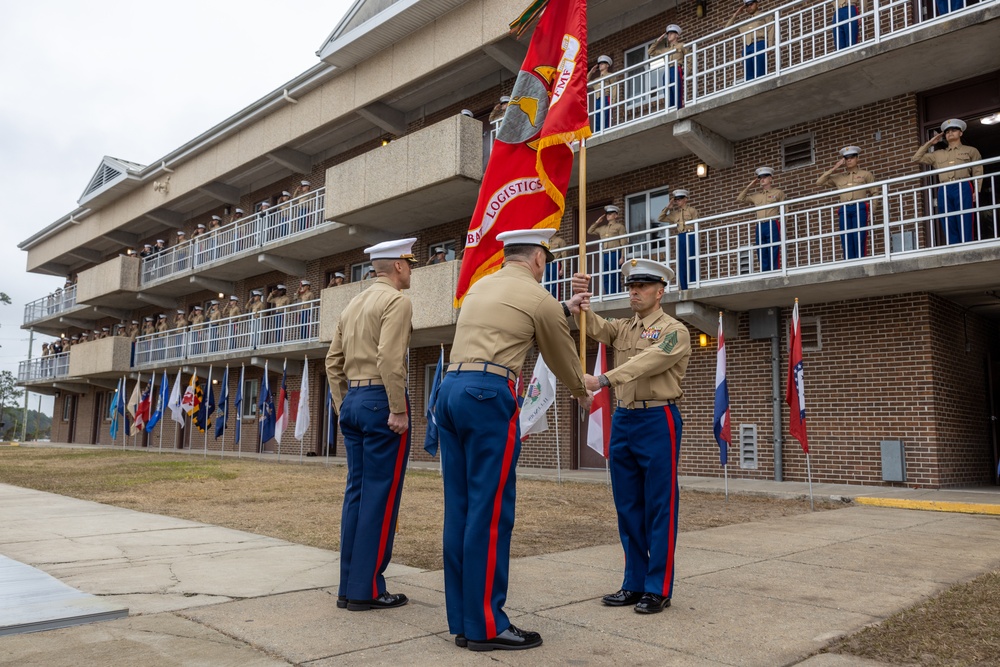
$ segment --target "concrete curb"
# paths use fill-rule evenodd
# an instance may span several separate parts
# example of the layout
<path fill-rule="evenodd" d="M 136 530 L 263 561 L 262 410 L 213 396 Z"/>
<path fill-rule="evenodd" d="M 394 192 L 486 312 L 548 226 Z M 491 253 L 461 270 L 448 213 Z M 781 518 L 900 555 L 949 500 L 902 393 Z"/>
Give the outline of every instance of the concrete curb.
<path fill-rule="evenodd" d="M 938 501 L 895 498 L 869 497 L 854 497 L 854 503 L 870 506 L 943 512 L 990 515 L 1000 516 L 1000 505 L 977 503 Z"/>

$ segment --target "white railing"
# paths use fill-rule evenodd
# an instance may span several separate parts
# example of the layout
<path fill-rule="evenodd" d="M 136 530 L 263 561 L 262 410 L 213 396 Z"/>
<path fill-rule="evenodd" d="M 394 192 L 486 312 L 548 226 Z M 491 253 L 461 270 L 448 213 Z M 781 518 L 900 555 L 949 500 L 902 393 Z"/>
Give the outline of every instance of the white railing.
<path fill-rule="evenodd" d="M 21 383 L 66 377 L 69 369 L 69 351 L 60 354 L 45 356 L 19 362 L 18 375 L 17 380 Z"/>
<path fill-rule="evenodd" d="M 75 284 L 57 293 L 53 292 L 47 296 L 28 303 L 25 307 L 23 324 L 28 324 L 66 311 L 76 306 L 76 292 L 77 288 Z"/>
<path fill-rule="evenodd" d="M 965 208 L 948 210 L 947 195 L 935 176 L 949 169 L 918 173 L 861 186 L 789 200 L 774 206 L 748 208 L 695 220 L 688 235 L 688 288 L 760 278 L 826 270 L 839 267 L 966 251 L 978 247 L 1000 247 L 1000 172 L 949 183 L 948 190 L 969 193 L 978 186 L 974 206 L 969 198 Z M 587 272 L 594 276 L 592 287 L 597 300 L 622 297 L 626 292 L 614 264 L 631 257 L 651 257 L 668 264 L 677 273 L 678 240 L 673 225 L 661 226 L 654 222 L 654 227 L 587 244 Z M 558 299 L 570 296 L 569 280 L 578 264 L 575 248 L 565 248 L 547 272 L 545 284 Z M 838 201 L 841 193 L 874 189 L 878 194 L 845 204 Z M 779 215 L 773 220 L 758 220 L 756 212 L 777 207 Z M 1000 165 L 1000 157 L 971 164 Z M 777 234 L 768 239 L 762 233 L 776 227 Z M 847 230 L 841 228 L 841 215 L 847 215 Z M 678 291 L 679 276 L 667 290 Z M 623 241 L 627 244 L 619 249 L 608 245 Z M 853 213 L 857 218 L 856 227 L 850 222 Z"/>
<path fill-rule="evenodd" d="M 196 269 L 242 254 L 257 251 L 263 246 L 297 235 L 324 223 L 325 187 L 228 224 L 143 259 L 141 273 L 141 284 L 146 285 L 192 269 Z"/>
<path fill-rule="evenodd" d="M 188 326 L 184 328 L 144 335 L 137 338 L 135 344 L 133 366 L 137 367 L 181 360 L 216 356 L 239 352 L 244 352 L 318 340 L 320 299 L 281 307 Z"/>

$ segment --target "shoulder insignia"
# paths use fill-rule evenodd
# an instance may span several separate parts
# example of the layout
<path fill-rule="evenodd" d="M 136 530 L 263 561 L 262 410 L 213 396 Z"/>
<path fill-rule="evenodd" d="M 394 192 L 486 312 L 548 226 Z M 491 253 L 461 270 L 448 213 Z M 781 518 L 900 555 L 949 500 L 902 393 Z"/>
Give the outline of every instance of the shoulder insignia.
<path fill-rule="evenodd" d="M 676 346 L 678 342 L 678 335 L 676 331 L 672 331 L 665 336 L 659 347 L 660 349 L 669 354 Z"/>

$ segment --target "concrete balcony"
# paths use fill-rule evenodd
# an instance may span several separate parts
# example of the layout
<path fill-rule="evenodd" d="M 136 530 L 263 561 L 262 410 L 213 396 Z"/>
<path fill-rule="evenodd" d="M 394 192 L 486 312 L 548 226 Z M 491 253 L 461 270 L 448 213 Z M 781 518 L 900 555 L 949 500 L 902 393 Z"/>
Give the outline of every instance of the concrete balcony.
<path fill-rule="evenodd" d="M 457 321 L 458 312 L 452 305 L 457 284 L 460 265 L 459 260 L 417 268 L 412 271 L 411 288 L 404 293 L 411 299 L 413 310 L 411 347 L 421 347 L 435 344 L 451 339 L 452 328 Z M 328 343 L 332 340 L 341 312 L 356 295 L 372 284 L 371 280 L 324 289 L 321 293 L 319 340 Z"/>
<path fill-rule="evenodd" d="M 412 232 L 434 224 L 467 216 L 474 206 L 483 174 L 483 124 L 473 119 L 458 115 L 393 141 L 388 144 L 330 168 L 326 175 L 327 198 L 325 218 L 363 229 L 374 229 L 398 234 Z"/>
<path fill-rule="evenodd" d="M 139 273 L 141 260 L 137 257 L 121 255 L 80 273 L 77 282 L 77 303 L 92 306 L 101 306 L 122 309 L 133 309 L 136 304 L 136 295 L 139 289 Z"/>
<path fill-rule="evenodd" d="M 114 336 L 84 343 L 73 346 L 69 352 L 69 361 L 68 376 L 72 378 L 110 378 L 120 376 L 130 371 L 131 367 L 132 342 L 129 338 L 121 336 Z"/>
<path fill-rule="evenodd" d="M 35 383 L 47 383 L 67 377 L 69 373 L 69 351 L 59 354 L 32 359 L 19 362 L 17 384 L 24 386 L 29 386 Z"/>

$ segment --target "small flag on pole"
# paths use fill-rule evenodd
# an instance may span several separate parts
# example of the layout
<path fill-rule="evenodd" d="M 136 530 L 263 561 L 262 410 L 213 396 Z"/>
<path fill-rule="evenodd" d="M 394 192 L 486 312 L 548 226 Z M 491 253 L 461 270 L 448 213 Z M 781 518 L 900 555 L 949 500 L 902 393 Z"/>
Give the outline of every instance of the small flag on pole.
<path fill-rule="evenodd" d="M 198 387 L 197 376 L 197 370 L 192 376 L 181 400 L 181 406 L 188 415 L 192 415 L 197 408 L 200 407 L 200 397 L 197 392 Z"/>
<path fill-rule="evenodd" d="M 728 462 L 728 450 L 732 443 L 729 396 L 727 378 L 726 352 L 724 340 L 722 312 L 719 316 L 717 360 L 715 383 L 713 431 L 719 447 L 720 459 L 720 464 L 725 467 Z"/>
<path fill-rule="evenodd" d="M 181 370 L 178 370 L 171 392 L 169 400 L 169 406 L 171 413 L 171 418 L 183 428 L 185 424 L 184 413 L 184 409 L 182 403 L 183 399 L 181 391 Z"/>
<path fill-rule="evenodd" d="M 160 390 L 158 399 L 156 409 L 152 414 L 146 426 L 146 432 L 152 432 L 163 416 L 163 411 L 167 408 L 169 401 L 169 380 L 164 369 L 162 376 Z"/>
<path fill-rule="evenodd" d="M 235 418 L 234 425 L 234 441 L 236 445 L 240 445 L 241 433 L 242 411 L 244 376 L 245 368 L 241 364 L 241 371 L 234 401 Z"/>
<path fill-rule="evenodd" d="M 606 459 L 609 457 L 609 447 L 611 426 L 610 387 L 604 387 L 595 392 L 590 410 L 587 437 L 587 445 Z M 607 372 L 607 351 L 604 343 L 600 343 L 598 349 L 594 372 L 594 377 L 599 377 Z"/>
<path fill-rule="evenodd" d="M 141 400 L 141 375 L 140 373 L 128 402 L 127 407 L 128 414 L 132 417 L 132 424 L 126 423 L 126 435 L 131 436 L 135 435 L 138 426 L 137 413 L 139 408 L 139 404 Z"/>
<path fill-rule="evenodd" d="M 294 433 L 295 438 L 302 441 L 309 427 L 310 420 L 308 382 L 308 357 L 303 360 L 303 368 L 299 398 Z"/>
<path fill-rule="evenodd" d="M 434 373 L 431 391 L 428 400 L 425 414 L 427 423 L 424 446 L 425 451 L 433 457 L 437 453 L 439 445 L 439 434 L 434 411 L 438 397 L 441 383 L 443 379 L 444 365 L 444 350 L 442 345 L 440 350 L 439 357 Z"/>
<path fill-rule="evenodd" d="M 229 404 L 228 391 L 228 375 L 229 367 L 227 366 L 225 371 L 219 398 L 219 408 L 221 412 L 221 417 L 216 419 L 215 428 L 215 440 L 223 435 L 228 421 L 228 408 Z"/>
<path fill-rule="evenodd" d="M 539 355 L 533 370 L 531 379 L 527 385 L 520 413 L 520 425 L 522 438 L 535 434 L 541 433 L 548 430 L 547 411 L 555 401 L 556 378 L 545 362 L 543 357 Z"/>
<path fill-rule="evenodd" d="M 804 379 L 801 338 L 801 325 L 799 316 L 798 299 L 796 299 L 792 315 L 790 338 L 789 343 L 789 366 L 786 399 L 790 409 L 790 418 L 789 431 L 800 443 L 804 452 L 808 455 L 809 451 L 806 424 L 806 414 L 804 390 Z"/>
<path fill-rule="evenodd" d="M 259 412 L 260 426 L 260 444 L 263 445 L 275 437 L 275 409 L 272 397 L 270 393 L 267 366 L 267 361 L 265 361 L 265 366 L 264 373 L 260 395 Z"/>
<path fill-rule="evenodd" d="M 286 429 L 288 421 L 289 404 L 286 385 L 287 373 L 287 358 L 283 367 L 283 374 L 281 387 L 279 391 L 278 402 L 276 408 L 277 410 L 275 422 L 275 438 L 280 446 L 281 437 Z"/>

